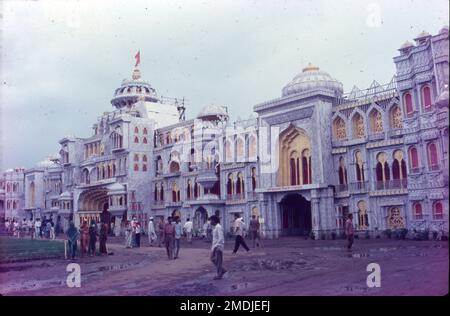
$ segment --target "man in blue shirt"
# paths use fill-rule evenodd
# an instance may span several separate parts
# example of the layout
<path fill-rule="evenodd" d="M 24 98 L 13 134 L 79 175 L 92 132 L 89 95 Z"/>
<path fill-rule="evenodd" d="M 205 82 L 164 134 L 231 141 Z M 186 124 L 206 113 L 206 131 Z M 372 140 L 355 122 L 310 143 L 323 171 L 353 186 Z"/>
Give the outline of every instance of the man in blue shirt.
<path fill-rule="evenodd" d="M 179 252 L 180 248 L 180 241 L 182 234 L 182 227 L 180 218 L 178 216 L 176 217 L 175 218 L 175 246 L 174 253 L 175 251 L 174 258 L 175 259 L 179 258 L 178 257 Z"/>

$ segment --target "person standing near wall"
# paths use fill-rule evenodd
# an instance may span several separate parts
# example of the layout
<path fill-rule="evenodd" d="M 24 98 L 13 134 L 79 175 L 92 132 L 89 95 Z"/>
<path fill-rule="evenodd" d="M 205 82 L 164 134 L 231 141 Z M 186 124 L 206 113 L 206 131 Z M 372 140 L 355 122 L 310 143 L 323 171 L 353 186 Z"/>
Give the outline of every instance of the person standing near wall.
<path fill-rule="evenodd" d="M 232 254 L 236 254 L 238 250 L 240 245 L 242 245 L 247 252 L 247 253 L 251 251 L 245 242 L 243 238 L 244 234 L 244 229 L 245 225 L 242 219 L 238 213 L 235 213 L 234 230 L 235 235 L 236 237 L 235 242 L 235 246 L 233 251 Z"/>
<path fill-rule="evenodd" d="M 224 240 L 224 235 L 222 227 L 221 227 L 219 218 L 215 215 L 210 217 L 210 223 L 213 228 L 212 235 L 212 239 L 211 254 L 210 258 L 213 263 L 216 267 L 217 273 L 213 280 L 217 280 L 222 279 L 223 275 L 228 271 L 222 267 L 223 262 Z"/>
<path fill-rule="evenodd" d="M 169 260 L 173 260 L 173 250 L 175 234 L 175 227 L 172 222 L 172 218 L 168 216 L 168 220 L 164 227 L 164 240 L 167 253 Z"/>
<path fill-rule="evenodd" d="M 353 218 L 352 213 L 348 214 L 348 218 L 345 225 L 345 233 L 347 237 L 347 250 L 350 251 L 352 247 L 354 239 L 354 229 L 352 220 Z"/>

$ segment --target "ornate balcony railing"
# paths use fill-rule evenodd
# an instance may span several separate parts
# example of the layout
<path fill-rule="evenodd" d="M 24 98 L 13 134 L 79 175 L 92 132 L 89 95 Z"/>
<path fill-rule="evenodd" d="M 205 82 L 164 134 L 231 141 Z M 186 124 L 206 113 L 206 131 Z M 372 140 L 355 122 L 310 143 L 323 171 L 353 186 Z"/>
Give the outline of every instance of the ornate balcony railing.
<path fill-rule="evenodd" d="M 438 164 L 434 165 L 429 165 L 429 171 L 437 171 L 441 169 L 440 165 Z"/>
<path fill-rule="evenodd" d="M 336 193 L 347 192 L 348 190 L 348 184 L 339 184 L 335 186 L 335 191 Z"/>
<path fill-rule="evenodd" d="M 385 136 L 385 133 L 383 132 L 379 132 L 381 133 L 372 133 L 368 135 L 368 140 L 370 141 L 374 141 L 383 140 Z"/>
<path fill-rule="evenodd" d="M 350 183 L 350 191 L 353 192 L 366 192 L 369 188 L 368 181 L 356 181 L 358 182 L 354 182 Z"/>
<path fill-rule="evenodd" d="M 375 190 L 382 190 L 401 189 L 406 189 L 407 187 L 407 179 L 393 179 L 395 180 L 377 181 L 375 183 Z"/>
<path fill-rule="evenodd" d="M 244 200 L 245 198 L 245 194 L 241 193 L 237 194 L 227 194 L 226 196 L 226 200 L 236 201 L 240 200 Z"/>

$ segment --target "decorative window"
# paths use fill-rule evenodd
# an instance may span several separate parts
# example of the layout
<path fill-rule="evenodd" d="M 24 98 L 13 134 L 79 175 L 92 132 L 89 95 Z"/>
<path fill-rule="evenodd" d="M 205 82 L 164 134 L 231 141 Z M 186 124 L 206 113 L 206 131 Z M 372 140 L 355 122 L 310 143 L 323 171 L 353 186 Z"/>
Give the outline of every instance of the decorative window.
<path fill-rule="evenodd" d="M 257 146 L 256 137 L 252 135 L 249 138 L 249 159 L 250 161 L 254 161 L 256 159 L 257 155 Z"/>
<path fill-rule="evenodd" d="M 423 217 L 423 215 L 422 206 L 420 202 L 417 202 L 413 204 L 413 218 L 417 220 L 422 219 Z"/>
<path fill-rule="evenodd" d="M 362 154 L 359 150 L 355 152 L 355 158 L 356 178 L 357 182 L 363 182 L 365 181 L 364 168 L 364 164 Z"/>
<path fill-rule="evenodd" d="M 180 171 L 180 167 L 178 162 L 176 161 L 172 161 L 170 164 L 169 168 L 169 172 L 171 173 L 175 173 Z"/>
<path fill-rule="evenodd" d="M 333 125 L 334 131 L 334 136 L 336 140 L 343 140 L 347 138 L 346 131 L 346 127 L 345 123 L 343 119 L 339 117 L 337 117 L 334 121 Z"/>
<path fill-rule="evenodd" d="M 142 171 L 146 172 L 147 170 L 147 164 L 144 163 L 142 167 Z"/>
<path fill-rule="evenodd" d="M 239 172 L 237 176 L 236 189 L 236 193 L 239 194 L 243 195 L 245 190 L 244 189 L 244 181 L 242 173 Z"/>
<path fill-rule="evenodd" d="M 139 139 L 136 135 L 134 138 L 134 143 L 139 143 Z"/>
<path fill-rule="evenodd" d="M 256 179 L 257 181 L 256 174 L 256 167 L 254 167 L 251 169 L 252 179 L 252 191 L 254 192 L 256 189 Z"/>
<path fill-rule="evenodd" d="M 399 208 L 397 207 L 393 207 L 389 209 L 388 216 L 388 227 L 391 229 L 399 229 L 404 228 L 404 220 L 403 216 L 402 216 Z"/>
<path fill-rule="evenodd" d="M 225 153 L 226 161 L 228 162 L 232 162 L 233 160 L 233 148 L 231 142 L 231 140 L 227 140 L 225 143 Z"/>
<path fill-rule="evenodd" d="M 137 134 L 139 133 L 139 128 L 136 126 L 134 130 L 134 133 Z"/>
<path fill-rule="evenodd" d="M 407 117 L 411 117 L 413 114 L 414 108 L 413 110 L 413 105 L 411 93 L 408 92 L 403 95 L 404 106 L 406 114 Z"/>
<path fill-rule="evenodd" d="M 412 173 L 415 173 L 419 171 L 419 161 L 418 154 L 417 150 L 415 146 L 411 146 L 408 151 L 410 164 L 410 169 Z"/>
<path fill-rule="evenodd" d="M 358 211 L 358 226 L 360 230 L 364 230 L 368 228 L 369 226 L 369 222 L 368 218 L 367 207 L 365 201 L 360 201 L 357 203 Z"/>
<path fill-rule="evenodd" d="M 237 155 L 237 162 L 243 162 L 244 160 L 244 152 L 245 150 L 244 141 L 240 136 L 237 140 L 237 149 L 236 147 Z"/>
<path fill-rule="evenodd" d="M 432 108 L 431 94 L 431 90 L 429 86 L 427 85 L 421 89 L 422 103 L 422 105 L 425 111 L 430 111 Z"/>
<path fill-rule="evenodd" d="M 312 182 L 312 176 L 311 157 L 309 149 L 305 149 L 302 153 L 302 169 L 303 177 L 303 184 L 311 184 Z"/>
<path fill-rule="evenodd" d="M 146 135 L 148 134 L 148 132 L 147 128 L 144 128 L 143 130 L 143 134 Z"/>
<path fill-rule="evenodd" d="M 186 195 L 188 200 L 190 200 L 192 196 L 192 184 L 191 180 L 188 180 L 187 183 Z"/>
<path fill-rule="evenodd" d="M 386 184 L 390 179 L 390 169 L 387 160 L 387 154 L 385 153 L 381 153 L 377 155 L 377 160 L 376 171 L 377 189 L 384 189 L 386 188 Z"/>
<path fill-rule="evenodd" d="M 139 171 L 139 164 L 135 163 L 134 166 L 134 171 Z"/>
<path fill-rule="evenodd" d="M 377 110 L 373 109 L 369 115 L 370 121 L 371 134 L 372 133 L 376 134 L 384 132 L 383 131 L 383 126 L 382 113 Z"/>
<path fill-rule="evenodd" d="M 136 154 L 134 156 L 134 162 L 139 162 L 139 156 L 140 155 Z"/>
<path fill-rule="evenodd" d="M 142 158 L 143 163 L 144 162 L 147 162 L 147 155 L 144 154 Z"/>
<path fill-rule="evenodd" d="M 148 143 L 147 137 L 143 137 L 143 143 L 146 144 Z"/>
<path fill-rule="evenodd" d="M 345 162 L 343 157 L 340 157 L 339 162 L 339 168 L 338 172 L 339 178 L 339 184 L 341 185 L 345 185 L 348 183 L 347 180 L 347 171 L 345 166 Z"/>
<path fill-rule="evenodd" d="M 357 113 L 353 116 L 352 120 L 353 130 L 353 138 L 364 138 L 365 136 L 364 120 L 362 116 L 358 113 Z"/>
<path fill-rule="evenodd" d="M 427 147 L 428 158 L 429 170 L 439 170 L 439 164 L 438 160 L 437 147 L 435 143 L 429 143 Z"/>
<path fill-rule="evenodd" d="M 407 175 L 405 159 L 404 161 L 403 156 L 403 152 L 400 150 L 398 150 L 394 152 L 394 159 L 392 165 L 392 175 L 394 180 L 399 180 L 406 179 Z"/>
<path fill-rule="evenodd" d="M 227 195 L 232 195 L 234 192 L 234 187 L 233 174 L 230 173 L 228 176 L 227 183 Z"/>
<path fill-rule="evenodd" d="M 438 220 L 444 219 L 443 218 L 443 207 L 441 201 L 437 201 L 433 203 L 433 219 Z"/>

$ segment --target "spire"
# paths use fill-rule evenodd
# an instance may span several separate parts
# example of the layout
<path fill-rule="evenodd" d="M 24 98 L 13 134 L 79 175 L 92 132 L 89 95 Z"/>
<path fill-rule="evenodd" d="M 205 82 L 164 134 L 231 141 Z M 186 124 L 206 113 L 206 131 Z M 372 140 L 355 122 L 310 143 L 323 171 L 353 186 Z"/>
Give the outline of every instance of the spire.
<path fill-rule="evenodd" d="M 132 79 L 135 80 L 137 80 L 141 78 L 141 74 L 139 69 L 138 68 L 139 64 L 140 66 L 140 50 L 136 53 L 135 57 L 136 61 L 132 75 Z"/>

